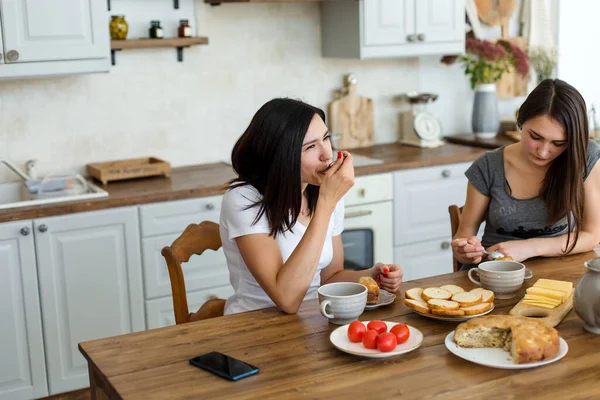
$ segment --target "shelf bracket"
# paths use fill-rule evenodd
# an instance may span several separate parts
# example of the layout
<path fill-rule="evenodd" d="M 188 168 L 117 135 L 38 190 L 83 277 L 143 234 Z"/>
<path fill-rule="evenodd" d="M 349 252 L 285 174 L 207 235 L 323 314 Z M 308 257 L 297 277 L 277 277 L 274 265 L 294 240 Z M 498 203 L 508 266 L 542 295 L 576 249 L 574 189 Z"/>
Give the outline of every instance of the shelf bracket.
<path fill-rule="evenodd" d="M 174 8 L 177 9 L 179 9 L 179 0 L 173 0 L 174 4 Z"/>
<path fill-rule="evenodd" d="M 107 0 L 107 8 L 109 12 L 111 9 L 111 0 Z"/>
<path fill-rule="evenodd" d="M 183 62 L 183 47 L 177 47 L 177 59 L 179 62 Z"/>
<path fill-rule="evenodd" d="M 115 55 L 118 50 L 112 49 L 111 50 L 111 63 L 114 67 L 116 64 L 116 59 Z"/>

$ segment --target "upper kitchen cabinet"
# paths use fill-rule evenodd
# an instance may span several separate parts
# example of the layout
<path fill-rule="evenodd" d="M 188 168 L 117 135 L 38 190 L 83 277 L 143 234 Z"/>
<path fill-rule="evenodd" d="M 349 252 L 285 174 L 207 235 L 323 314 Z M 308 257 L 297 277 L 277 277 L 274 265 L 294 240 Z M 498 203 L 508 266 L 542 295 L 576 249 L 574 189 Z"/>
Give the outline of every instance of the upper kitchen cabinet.
<path fill-rule="evenodd" d="M 98 72 L 107 72 L 109 68 L 110 43 L 109 38 L 107 5 L 105 1 L 91 0 L 0 0 L 0 20 L 2 35 L 1 40 L 3 53 L 0 57 L 4 62 L 0 67 L 0 78 L 14 78 Z"/>
<path fill-rule="evenodd" d="M 406 57 L 433 54 L 447 54 L 464 52 L 464 26 L 465 4 L 464 0 L 358 0 L 354 1 L 338 0 L 321 3 L 322 48 L 324 57 L 353 58 L 361 59 Z"/>

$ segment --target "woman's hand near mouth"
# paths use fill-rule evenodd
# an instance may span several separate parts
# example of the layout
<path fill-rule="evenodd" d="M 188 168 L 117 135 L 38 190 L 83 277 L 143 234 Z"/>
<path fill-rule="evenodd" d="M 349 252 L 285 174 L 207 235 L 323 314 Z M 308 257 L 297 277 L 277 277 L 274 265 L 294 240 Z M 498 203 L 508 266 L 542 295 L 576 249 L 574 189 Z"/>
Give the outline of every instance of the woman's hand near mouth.
<path fill-rule="evenodd" d="M 320 203 L 333 210 L 338 202 L 348 191 L 354 184 L 355 179 L 354 174 L 353 158 L 351 154 L 345 151 L 340 151 L 336 160 L 332 166 L 323 173 L 319 171 L 317 179 L 320 183 L 319 198 L 318 197 L 317 208 Z"/>

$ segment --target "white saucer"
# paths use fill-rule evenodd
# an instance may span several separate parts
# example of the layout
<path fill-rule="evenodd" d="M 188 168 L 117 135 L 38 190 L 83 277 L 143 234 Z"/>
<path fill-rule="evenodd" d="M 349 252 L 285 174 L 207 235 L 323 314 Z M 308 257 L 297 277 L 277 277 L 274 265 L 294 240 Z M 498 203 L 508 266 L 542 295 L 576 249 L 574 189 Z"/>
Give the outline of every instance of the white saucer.
<path fill-rule="evenodd" d="M 559 337 L 559 353 L 553 358 L 537 362 L 521 364 L 515 364 L 510 353 L 500 348 L 465 348 L 458 346 L 453 340 L 454 330 L 445 337 L 445 345 L 450 352 L 461 358 L 474 363 L 489 367 L 504 369 L 524 369 L 537 367 L 558 361 L 566 355 L 568 351 L 568 343 L 563 339 Z"/>
<path fill-rule="evenodd" d="M 349 340 L 347 336 L 347 332 L 349 324 L 336 328 L 330 335 L 330 341 L 336 348 L 344 352 L 355 355 L 372 358 L 385 358 L 394 356 L 412 351 L 418 348 L 421 344 L 423 340 L 423 334 L 417 329 L 411 326 L 408 326 L 410 333 L 409 338 L 405 343 L 397 345 L 397 346 L 392 352 L 382 352 L 377 349 L 368 349 L 364 347 L 362 343 L 354 343 Z M 384 321 L 388 327 L 388 332 L 397 322 Z M 371 321 L 361 321 L 366 325 Z"/>

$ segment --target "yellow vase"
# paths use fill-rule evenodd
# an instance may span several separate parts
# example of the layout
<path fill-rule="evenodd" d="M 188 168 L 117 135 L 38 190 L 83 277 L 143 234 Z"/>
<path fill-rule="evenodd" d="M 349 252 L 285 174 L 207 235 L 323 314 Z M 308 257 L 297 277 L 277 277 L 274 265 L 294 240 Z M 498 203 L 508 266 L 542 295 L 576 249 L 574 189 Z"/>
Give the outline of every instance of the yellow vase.
<path fill-rule="evenodd" d="M 128 24 L 125 19 L 124 15 L 115 15 L 111 17 L 110 28 L 110 35 L 113 40 L 124 40 L 127 38 L 128 30 Z"/>

